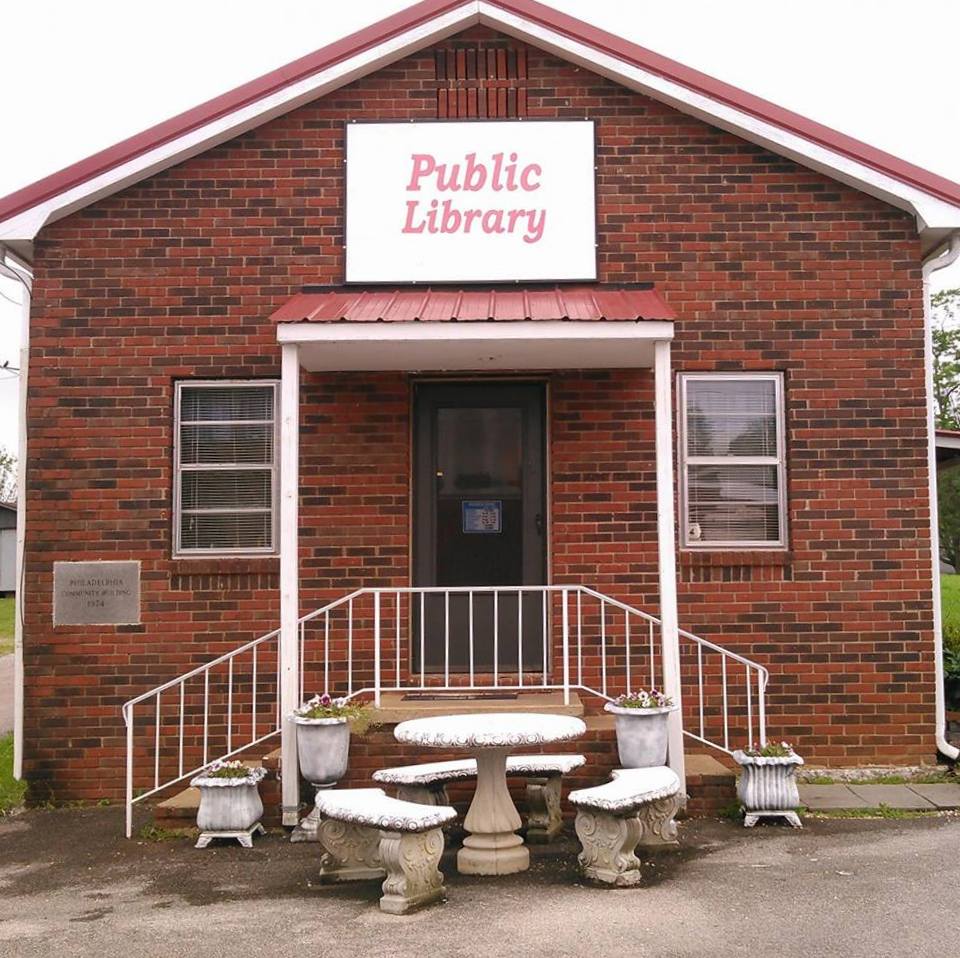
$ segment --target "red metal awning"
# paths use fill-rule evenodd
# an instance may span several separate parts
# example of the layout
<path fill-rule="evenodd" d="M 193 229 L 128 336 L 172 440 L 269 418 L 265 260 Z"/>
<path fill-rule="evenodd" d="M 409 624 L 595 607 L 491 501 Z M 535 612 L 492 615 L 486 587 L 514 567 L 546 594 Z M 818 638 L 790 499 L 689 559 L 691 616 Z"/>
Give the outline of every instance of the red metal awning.
<path fill-rule="evenodd" d="M 544 320 L 613 321 L 674 320 L 676 315 L 654 288 L 631 288 L 604 286 L 557 286 L 543 287 L 481 289 L 417 288 L 361 290 L 341 287 L 295 295 L 271 315 L 274 322 L 467 322 Z"/>

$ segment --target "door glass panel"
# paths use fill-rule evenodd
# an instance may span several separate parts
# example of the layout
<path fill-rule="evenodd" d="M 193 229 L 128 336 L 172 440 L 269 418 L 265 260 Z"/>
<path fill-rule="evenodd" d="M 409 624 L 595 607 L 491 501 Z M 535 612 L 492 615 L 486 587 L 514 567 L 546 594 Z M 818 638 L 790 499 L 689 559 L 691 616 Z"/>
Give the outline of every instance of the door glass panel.
<path fill-rule="evenodd" d="M 447 408 L 438 409 L 437 427 L 439 495 L 474 496 L 495 496 L 520 495 L 522 488 L 522 411 L 518 408 Z"/>

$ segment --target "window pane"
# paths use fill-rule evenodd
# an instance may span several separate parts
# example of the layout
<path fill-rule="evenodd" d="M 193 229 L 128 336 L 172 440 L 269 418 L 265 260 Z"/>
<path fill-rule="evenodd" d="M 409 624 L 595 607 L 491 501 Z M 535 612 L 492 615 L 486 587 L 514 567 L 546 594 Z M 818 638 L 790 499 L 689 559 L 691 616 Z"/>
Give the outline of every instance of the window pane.
<path fill-rule="evenodd" d="M 216 471 L 191 471 L 182 472 L 182 483 L 181 508 L 186 509 L 220 509 L 260 507 L 268 509 L 272 507 L 272 472 L 268 470 Z"/>
<path fill-rule="evenodd" d="M 689 542 L 778 542 L 780 537 L 778 470 L 775 466 L 730 465 L 720 466 L 692 465 L 687 468 L 687 537 Z"/>
<path fill-rule="evenodd" d="M 181 548 L 185 550 L 198 549 L 207 549 L 215 551 L 242 549 L 266 549 L 271 547 L 271 512 L 243 513 L 207 514 L 183 513 L 181 517 Z"/>
<path fill-rule="evenodd" d="M 182 425 L 180 455 L 183 464 L 272 464 L 274 452 L 273 448 L 274 428 L 273 424 L 221 424 Z"/>
<path fill-rule="evenodd" d="M 181 392 L 181 421 L 238 420 L 273 420 L 274 390 L 272 386 L 257 387 L 217 386 L 190 387 L 183 386 Z"/>
<path fill-rule="evenodd" d="M 778 454 L 777 435 L 776 383 L 767 379 L 714 380 L 688 379 L 686 385 L 687 407 L 687 455 L 692 456 L 774 456 Z"/>

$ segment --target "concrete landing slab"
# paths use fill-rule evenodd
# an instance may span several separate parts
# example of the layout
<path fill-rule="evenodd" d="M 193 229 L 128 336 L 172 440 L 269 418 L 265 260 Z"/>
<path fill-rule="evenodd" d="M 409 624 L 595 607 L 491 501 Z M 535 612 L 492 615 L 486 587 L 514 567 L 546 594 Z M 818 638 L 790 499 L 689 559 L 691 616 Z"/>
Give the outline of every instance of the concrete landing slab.
<path fill-rule="evenodd" d="M 960 808 L 960 785 L 945 783 L 937 784 L 912 784 L 908 786 L 910 790 L 916 793 L 939 809 L 943 810 Z"/>
<path fill-rule="evenodd" d="M 890 808 L 910 810 L 930 810 L 936 808 L 934 804 L 906 785 L 869 785 L 853 784 L 848 787 L 853 793 L 864 800 L 871 807 L 878 807 L 882 804 Z"/>
<path fill-rule="evenodd" d="M 830 785 L 821 785 L 799 784 L 799 791 L 801 804 L 812 810 L 847 809 L 856 809 L 873 807 L 872 803 L 853 793 L 848 786 L 836 784 Z"/>

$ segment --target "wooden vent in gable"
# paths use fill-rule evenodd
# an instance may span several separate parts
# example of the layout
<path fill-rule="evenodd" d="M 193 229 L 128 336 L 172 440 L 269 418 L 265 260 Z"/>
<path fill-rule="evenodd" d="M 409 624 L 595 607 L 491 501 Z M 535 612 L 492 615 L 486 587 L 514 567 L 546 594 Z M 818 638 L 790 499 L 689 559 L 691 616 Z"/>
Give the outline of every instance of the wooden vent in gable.
<path fill-rule="evenodd" d="M 437 86 L 437 118 L 514 118 L 527 116 L 527 54 L 525 49 L 515 49 L 502 46 L 472 45 L 438 49 L 435 54 L 435 63 Z"/>

